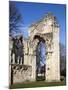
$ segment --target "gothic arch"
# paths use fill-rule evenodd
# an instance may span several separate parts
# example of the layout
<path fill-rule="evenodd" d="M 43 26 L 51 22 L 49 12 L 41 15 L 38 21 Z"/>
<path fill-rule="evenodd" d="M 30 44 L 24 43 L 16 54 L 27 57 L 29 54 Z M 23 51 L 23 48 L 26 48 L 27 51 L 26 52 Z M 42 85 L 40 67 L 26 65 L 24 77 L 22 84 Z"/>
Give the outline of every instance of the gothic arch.
<path fill-rule="evenodd" d="M 33 44 L 34 48 L 33 52 L 37 51 L 36 50 L 36 49 L 38 42 L 43 41 L 45 44 L 45 39 L 39 35 L 35 35 L 33 39 L 34 45 Z"/>
<path fill-rule="evenodd" d="M 36 56 L 36 48 L 39 41 L 43 41 L 45 43 L 45 47 L 46 47 L 46 68 L 45 68 L 46 70 L 45 71 L 47 71 L 45 72 L 45 77 L 48 76 L 48 71 L 50 75 L 50 68 L 52 67 L 49 65 L 49 63 L 51 61 L 52 58 L 52 53 L 53 53 L 52 47 L 53 48 L 53 33 L 48 33 L 48 34 L 41 35 L 41 34 L 38 35 L 38 34 L 37 34 L 33 36 L 33 39 L 32 38 L 31 45 L 30 46 L 32 47 L 32 50 L 33 50 L 33 55 L 35 55 Z M 35 78 L 36 78 L 36 75 Z M 37 65 L 35 64 L 35 65 Z M 35 67 L 36 68 L 36 66 Z M 35 59 L 36 60 L 36 59 Z M 36 62 L 36 61 L 35 61 Z M 36 70 L 35 70 L 36 71 Z"/>
<path fill-rule="evenodd" d="M 30 45 L 29 45 L 32 50 L 32 53 L 35 57 L 36 55 L 36 54 L 35 50 L 36 52 L 36 47 L 40 39 L 43 39 L 41 40 L 45 41 L 46 51 L 46 72 L 45 76 L 46 74 L 46 79 L 47 81 L 58 80 L 59 82 L 60 78 L 60 63 L 59 48 L 59 28 L 60 30 L 59 25 L 56 19 L 54 18 L 56 17 L 50 14 L 48 14 L 47 17 L 46 17 L 39 22 L 35 24 L 29 28 L 29 34 L 30 32 L 29 37 L 29 41 Z M 34 59 L 36 63 L 36 57 Z M 35 65 L 36 67 L 36 64 Z"/>

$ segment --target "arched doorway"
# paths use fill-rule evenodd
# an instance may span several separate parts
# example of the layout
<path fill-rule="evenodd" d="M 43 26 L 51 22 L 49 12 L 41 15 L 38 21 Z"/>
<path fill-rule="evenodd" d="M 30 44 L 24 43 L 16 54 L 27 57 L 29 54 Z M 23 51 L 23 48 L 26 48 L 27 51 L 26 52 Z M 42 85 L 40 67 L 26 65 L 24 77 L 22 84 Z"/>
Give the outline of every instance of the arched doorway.
<path fill-rule="evenodd" d="M 38 36 L 34 36 L 36 37 L 33 39 L 38 39 L 38 42 L 36 48 L 36 79 L 37 81 L 44 80 L 45 80 L 45 72 L 46 68 L 45 70 L 46 66 L 46 50 L 45 41 L 42 37 Z"/>

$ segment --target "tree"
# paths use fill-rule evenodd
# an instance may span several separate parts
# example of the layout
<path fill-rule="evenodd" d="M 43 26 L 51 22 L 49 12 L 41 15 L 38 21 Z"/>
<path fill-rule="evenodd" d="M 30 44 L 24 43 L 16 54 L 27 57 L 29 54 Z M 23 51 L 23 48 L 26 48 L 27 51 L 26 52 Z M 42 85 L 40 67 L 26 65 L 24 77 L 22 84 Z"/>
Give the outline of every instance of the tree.
<path fill-rule="evenodd" d="M 62 76 L 66 76 L 66 47 L 62 44 L 60 42 L 60 73 Z"/>
<path fill-rule="evenodd" d="M 22 24 L 22 17 L 14 2 L 12 1 L 10 1 L 9 4 L 9 34 L 12 35 L 15 33 L 17 33 L 21 32 L 20 29 L 20 28 Z"/>

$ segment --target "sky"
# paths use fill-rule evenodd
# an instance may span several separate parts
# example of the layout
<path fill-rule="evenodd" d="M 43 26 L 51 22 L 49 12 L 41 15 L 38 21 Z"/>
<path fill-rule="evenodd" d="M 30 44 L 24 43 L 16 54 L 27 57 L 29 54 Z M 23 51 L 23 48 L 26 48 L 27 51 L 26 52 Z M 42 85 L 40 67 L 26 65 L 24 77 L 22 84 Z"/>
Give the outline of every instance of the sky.
<path fill-rule="evenodd" d="M 54 16 L 56 16 L 57 19 L 59 23 L 60 27 L 60 42 L 65 45 L 66 35 L 66 5 L 64 4 L 52 4 L 42 3 L 38 3 L 24 2 L 14 1 L 15 4 L 21 14 L 23 18 L 23 27 L 21 27 L 23 35 L 24 35 L 24 37 L 28 38 L 28 28 L 31 24 L 32 23 L 37 21 L 43 18 L 43 16 L 49 12 L 52 12 Z"/>
<path fill-rule="evenodd" d="M 36 50 L 37 60 L 41 59 L 40 60 L 40 61 L 38 65 L 39 66 L 40 64 L 40 67 L 45 66 L 43 65 L 47 63 L 45 62 L 46 58 L 46 50 L 45 43 L 44 43 L 41 41 L 37 46 L 37 50 L 36 48 L 37 52 Z"/>

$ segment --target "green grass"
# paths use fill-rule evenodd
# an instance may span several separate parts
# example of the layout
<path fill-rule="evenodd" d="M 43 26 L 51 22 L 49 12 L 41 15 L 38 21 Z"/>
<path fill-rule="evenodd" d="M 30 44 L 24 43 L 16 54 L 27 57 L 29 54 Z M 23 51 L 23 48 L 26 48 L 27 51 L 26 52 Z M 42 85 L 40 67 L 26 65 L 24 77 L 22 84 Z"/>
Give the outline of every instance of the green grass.
<path fill-rule="evenodd" d="M 38 87 L 42 87 L 55 86 L 62 86 L 66 85 L 66 82 L 65 81 L 59 82 L 49 82 L 41 81 L 38 81 L 34 82 L 30 82 L 18 83 L 15 84 L 10 86 L 10 89 L 17 88 L 27 88 Z"/>

